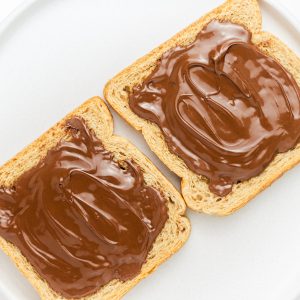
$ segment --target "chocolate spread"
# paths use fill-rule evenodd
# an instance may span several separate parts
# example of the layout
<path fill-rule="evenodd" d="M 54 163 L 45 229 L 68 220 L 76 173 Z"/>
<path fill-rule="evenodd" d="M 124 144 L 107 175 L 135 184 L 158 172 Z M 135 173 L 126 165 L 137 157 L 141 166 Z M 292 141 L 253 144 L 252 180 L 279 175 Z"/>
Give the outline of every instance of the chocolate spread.
<path fill-rule="evenodd" d="M 168 217 L 165 201 L 161 193 L 153 187 L 145 185 L 141 169 L 132 161 L 118 163 L 114 161 L 112 153 L 105 150 L 100 142 L 80 118 L 76 117 L 68 121 L 69 140 L 60 142 L 38 165 L 25 173 L 16 181 L 13 188 L 0 188 L 0 236 L 17 246 L 42 278 L 46 280 L 53 290 L 67 298 L 79 298 L 96 292 L 99 288 L 114 279 L 125 281 L 134 277 L 139 273 L 156 238 L 162 229 Z"/>
<path fill-rule="evenodd" d="M 135 87 L 130 96 L 130 107 L 137 115 L 154 123 L 160 127 L 170 151 L 179 156 L 194 173 L 208 177 L 210 190 L 217 195 L 224 196 L 231 192 L 233 184 L 246 180 L 262 172 L 278 152 L 286 152 L 298 143 L 300 132 L 300 93 L 298 85 L 291 75 L 278 62 L 262 53 L 251 41 L 252 34 L 242 26 L 226 22 L 212 21 L 198 34 L 194 42 L 185 47 L 178 46 L 166 52 L 151 75 L 139 86 Z"/>

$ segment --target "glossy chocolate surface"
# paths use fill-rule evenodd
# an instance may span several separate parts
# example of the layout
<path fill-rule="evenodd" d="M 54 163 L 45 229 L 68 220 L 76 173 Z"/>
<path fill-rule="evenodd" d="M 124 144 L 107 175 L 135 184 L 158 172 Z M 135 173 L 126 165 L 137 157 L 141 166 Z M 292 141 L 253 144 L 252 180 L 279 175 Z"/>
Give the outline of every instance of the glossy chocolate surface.
<path fill-rule="evenodd" d="M 294 147 L 299 140 L 300 130 L 300 90 L 295 80 L 278 62 L 262 53 L 251 41 L 251 33 L 240 25 L 224 22 L 212 21 L 199 33 L 194 42 L 185 47 L 176 47 L 166 52 L 151 75 L 139 86 L 134 88 L 129 101 L 130 107 L 137 115 L 154 123 L 160 127 L 170 151 L 179 156 L 194 173 L 208 177 L 210 190 L 217 195 L 225 196 L 231 192 L 233 184 L 246 180 L 261 173 L 273 159 L 278 152 L 285 152 Z"/>
<path fill-rule="evenodd" d="M 129 280 L 139 273 L 156 238 L 162 229 L 168 217 L 165 201 L 161 193 L 153 187 L 145 185 L 141 168 L 132 161 L 127 161 L 121 164 L 113 161 L 113 155 L 104 149 L 101 143 L 87 127 L 82 119 L 76 117 L 68 121 L 68 129 L 71 135 L 70 140 L 60 142 L 37 166 L 23 174 L 15 183 L 14 188 L 0 188 L 0 235 L 18 247 L 41 277 L 46 280 L 52 289 L 67 298 L 77 298 L 92 294 L 102 286 L 114 279 Z"/>

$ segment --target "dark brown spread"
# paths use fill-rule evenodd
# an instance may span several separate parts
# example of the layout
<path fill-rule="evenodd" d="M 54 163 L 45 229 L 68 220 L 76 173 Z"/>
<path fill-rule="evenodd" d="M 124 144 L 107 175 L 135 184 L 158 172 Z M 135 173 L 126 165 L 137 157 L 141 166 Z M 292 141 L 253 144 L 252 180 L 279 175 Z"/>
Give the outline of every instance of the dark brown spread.
<path fill-rule="evenodd" d="M 185 47 L 177 46 L 164 54 L 154 71 L 141 85 L 134 88 L 130 96 L 130 107 L 137 115 L 158 125 L 161 129 L 170 151 L 179 156 L 186 164 L 188 168 L 197 174 L 206 176 L 209 180 L 210 190 L 217 195 L 224 196 L 231 192 L 233 184 L 256 176 L 264 170 L 278 152 L 286 152 L 295 146 L 299 139 L 300 131 L 300 92 L 297 84 L 290 74 L 278 62 L 262 53 L 251 41 L 251 33 L 242 26 L 226 22 L 212 21 L 199 33 L 194 42 Z"/>
<path fill-rule="evenodd" d="M 0 236 L 17 246 L 42 278 L 46 280 L 52 289 L 66 298 L 78 298 L 91 294 L 104 285 L 114 279 L 129 280 L 138 274 L 156 238 L 162 229 L 168 217 L 165 201 L 161 193 L 153 187 L 145 185 L 141 169 L 132 161 L 127 161 L 121 164 L 114 161 L 112 153 L 105 150 L 100 142 L 79 117 L 68 121 L 68 129 L 71 133 L 70 140 L 61 142 L 35 167 L 23 174 L 10 189 L 2 187 L 0 191 Z"/>

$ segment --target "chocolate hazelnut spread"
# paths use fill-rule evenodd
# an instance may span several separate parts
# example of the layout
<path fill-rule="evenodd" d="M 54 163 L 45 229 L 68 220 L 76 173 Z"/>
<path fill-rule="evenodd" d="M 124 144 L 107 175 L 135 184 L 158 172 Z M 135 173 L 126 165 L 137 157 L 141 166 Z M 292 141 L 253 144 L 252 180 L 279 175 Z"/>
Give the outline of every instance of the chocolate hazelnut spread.
<path fill-rule="evenodd" d="M 112 153 L 105 150 L 101 143 L 87 127 L 82 119 L 75 117 L 68 121 L 67 127 L 71 134 L 70 139 L 59 143 L 37 166 L 26 172 L 15 182 L 13 188 L 0 188 L 0 236 L 17 246 L 42 278 L 46 280 L 53 290 L 67 298 L 79 298 L 96 292 L 99 288 L 114 279 L 125 281 L 134 277 L 139 273 L 156 238 L 162 229 L 168 217 L 165 201 L 160 191 L 145 184 L 142 171 L 133 161 L 127 161 L 121 164 L 114 161 Z"/>
<path fill-rule="evenodd" d="M 251 41 L 252 36 L 250 32 L 240 25 L 215 20 L 209 23 L 197 36 L 194 42 L 185 47 L 178 46 L 166 52 L 154 70 L 142 84 L 135 87 L 130 95 L 129 106 L 137 115 L 158 125 L 161 130 L 170 151 L 180 157 L 186 164 L 188 168 L 197 174 L 206 176 L 209 181 L 209 188 L 215 195 L 224 196 L 231 192 L 233 184 L 246 180 L 261 173 L 279 152 L 285 152 L 293 148 L 299 140 L 300 130 L 300 93 L 298 85 L 289 72 L 282 67 L 278 62 L 262 53 Z"/>

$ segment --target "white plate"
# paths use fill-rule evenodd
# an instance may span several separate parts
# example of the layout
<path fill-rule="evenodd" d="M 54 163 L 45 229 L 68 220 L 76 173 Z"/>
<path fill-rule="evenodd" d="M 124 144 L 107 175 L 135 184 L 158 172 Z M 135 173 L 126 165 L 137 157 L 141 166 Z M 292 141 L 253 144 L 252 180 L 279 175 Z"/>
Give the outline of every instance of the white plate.
<path fill-rule="evenodd" d="M 150 1 L 132 0 L 123 1 L 119 0 L 45 0 L 30 2 L 24 5 L 3 24 L 0 30 L 0 124 L 1 152 L 0 163 L 4 162 L 87 98 L 101 93 L 106 81 L 130 63 L 212 8 L 220 4 L 223 0 L 196 1 L 154 0 Z M 193 228 L 191 236 L 185 247 L 129 293 L 124 299 L 155 299 L 254 300 L 296 300 L 300 292 L 300 222 L 299 215 L 300 207 L 299 188 L 300 166 L 291 171 L 239 212 L 228 218 L 217 218 L 188 212 Z M 38 296 L 9 260 L 1 252 L 0 257 L 0 300 L 36 300 Z M 292 17 L 281 9 L 277 11 L 267 4 L 262 2 L 264 17 L 264 27 L 279 36 L 300 54 L 299 40 L 300 36 L 295 23 L 291 23 Z M 164 173 L 178 186 L 178 178 L 168 172 L 149 150 L 142 138 L 114 114 L 117 133 L 127 137 L 149 156 Z"/>

